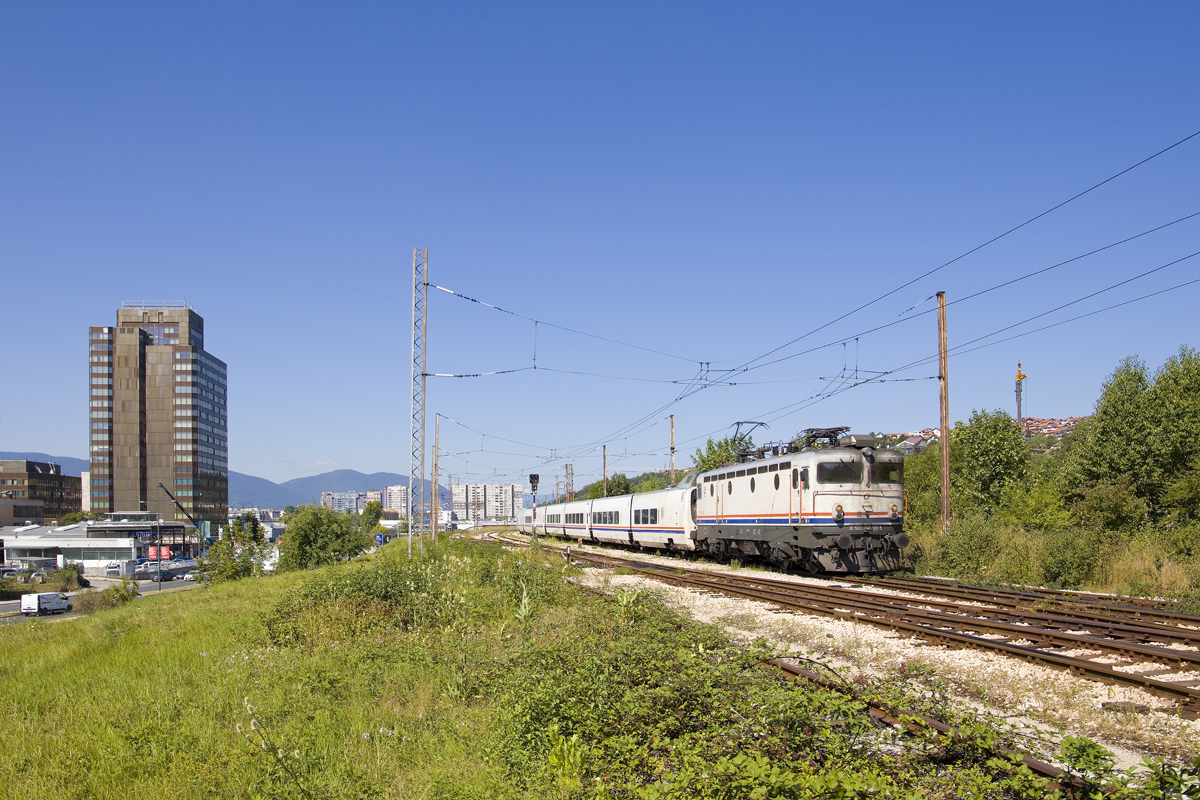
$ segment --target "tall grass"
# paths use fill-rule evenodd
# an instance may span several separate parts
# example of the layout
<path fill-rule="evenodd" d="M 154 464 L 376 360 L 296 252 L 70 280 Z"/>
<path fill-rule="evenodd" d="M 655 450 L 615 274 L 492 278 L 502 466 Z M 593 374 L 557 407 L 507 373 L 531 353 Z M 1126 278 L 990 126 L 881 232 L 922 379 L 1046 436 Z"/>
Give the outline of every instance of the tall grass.
<path fill-rule="evenodd" d="M 0 794 L 13 797 L 98 798 L 554 798 L 815 797 L 820 796 L 1041 797 L 1044 787 L 1010 782 L 1007 765 L 986 760 L 987 747 L 943 752 L 921 744 L 898 755 L 892 732 L 873 727 L 858 700 L 813 686 L 794 686 L 760 663 L 767 651 L 733 647 L 716 629 L 679 619 L 651 594 L 630 591 L 613 598 L 587 595 L 566 583 L 562 561 L 537 549 L 516 554 L 478 543 L 452 542 L 430 549 L 425 559 L 407 559 L 402 548 L 386 548 L 373 561 L 237 581 L 131 603 L 56 623 L 38 622 L 0 628 Z M 938 708 L 947 721 L 962 722 L 953 709 Z"/>
<path fill-rule="evenodd" d="M 1150 527 L 1124 535 L 1081 526 L 1051 530 L 1026 529 L 980 513 L 956 517 L 946 533 L 929 524 L 912 530 L 913 544 L 909 551 L 909 565 L 918 572 L 939 574 L 974 581 L 1035 585 L 1137 596 L 1169 597 L 1182 600 L 1187 608 L 1200 610 L 1200 548 L 1191 552 L 1191 530 L 1173 531 Z"/>

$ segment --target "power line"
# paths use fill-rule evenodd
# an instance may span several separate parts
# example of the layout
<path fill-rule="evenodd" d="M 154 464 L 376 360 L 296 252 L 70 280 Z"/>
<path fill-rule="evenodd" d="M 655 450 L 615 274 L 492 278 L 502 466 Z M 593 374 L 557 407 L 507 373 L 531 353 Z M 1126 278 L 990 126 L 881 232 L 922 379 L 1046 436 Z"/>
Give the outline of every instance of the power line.
<path fill-rule="evenodd" d="M 543 325 L 564 331 L 583 336 L 672 358 L 693 363 L 701 363 L 696 359 L 688 358 L 646 347 L 629 343 L 547 322 L 521 314 L 475 298 L 470 297 L 450 289 L 432 284 L 430 287 L 467 301 L 481 305 L 534 323 L 536 332 L 536 325 Z"/>
<path fill-rule="evenodd" d="M 1200 135 L 1199 130 L 1153 154 L 1015 226 L 992 238 L 904 283 L 897 287 L 823 324 L 792 340 L 746 362 L 734 370 L 741 370 L 766 357 L 848 317 L 981 250 L 1118 178 Z"/>
<path fill-rule="evenodd" d="M 1196 217 L 1200 215 L 1198 211 L 1073 257 L 1000 283 L 947 303 L 948 306 L 968 301 L 997 290 L 1014 284 L 1135 240 Z M 754 370 L 765 368 L 781 362 L 849 341 L 906 322 L 934 313 L 937 309 L 929 309 L 907 317 L 903 316 L 933 298 L 931 296 L 907 309 L 898 316 L 903 317 L 865 330 L 848 337 L 786 355 L 762 364 L 740 370 L 741 374 Z M 731 373 L 739 370 L 729 370 L 721 372 Z"/>

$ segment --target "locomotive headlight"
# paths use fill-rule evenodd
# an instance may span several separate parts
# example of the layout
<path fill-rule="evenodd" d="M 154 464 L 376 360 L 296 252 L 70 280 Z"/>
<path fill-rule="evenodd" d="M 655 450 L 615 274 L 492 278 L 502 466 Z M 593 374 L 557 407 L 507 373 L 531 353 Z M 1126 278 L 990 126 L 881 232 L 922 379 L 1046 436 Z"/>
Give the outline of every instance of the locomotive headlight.
<path fill-rule="evenodd" d="M 899 514 L 899 510 L 897 504 L 891 505 L 889 515 L 890 519 L 894 520 L 898 519 Z"/>
<path fill-rule="evenodd" d="M 833 518 L 837 521 L 841 522 L 844 518 L 844 511 L 842 505 L 839 504 L 835 506 L 833 513 Z"/>

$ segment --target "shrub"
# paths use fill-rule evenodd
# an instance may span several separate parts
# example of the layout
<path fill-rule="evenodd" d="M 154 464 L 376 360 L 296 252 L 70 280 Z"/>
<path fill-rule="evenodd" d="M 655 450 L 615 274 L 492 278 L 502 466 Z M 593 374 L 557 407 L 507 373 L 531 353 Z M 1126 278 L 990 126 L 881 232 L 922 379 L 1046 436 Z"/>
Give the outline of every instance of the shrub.
<path fill-rule="evenodd" d="M 71 598 L 74 610 L 89 612 L 105 608 L 115 607 L 133 601 L 138 595 L 138 585 L 135 580 L 123 579 L 120 585 L 111 586 L 101 591 L 89 589 Z"/>
<path fill-rule="evenodd" d="M 1072 510 L 1081 525 L 1092 528 L 1131 533 L 1144 526 L 1147 520 L 1147 507 L 1145 501 L 1136 494 L 1131 477 L 1126 475 L 1115 481 L 1089 484 L 1078 490 L 1079 497 L 1072 506 Z"/>
<path fill-rule="evenodd" d="M 1042 532 L 1040 560 L 1044 579 L 1047 585 L 1057 588 L 1076 589 L 1093 580 L 1097 569 L 1102 562 L 1108 549 L 1106 545 L 1111 536 L 1097 529 L 1085 528 L 1070 528 L 1062 530 Z"/>

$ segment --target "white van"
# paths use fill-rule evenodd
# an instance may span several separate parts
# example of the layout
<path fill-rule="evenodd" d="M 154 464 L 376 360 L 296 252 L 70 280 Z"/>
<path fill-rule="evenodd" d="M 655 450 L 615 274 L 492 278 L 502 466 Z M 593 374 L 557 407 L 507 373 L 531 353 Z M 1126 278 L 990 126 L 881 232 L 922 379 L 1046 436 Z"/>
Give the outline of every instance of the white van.
<path fill-rule="evenodd" d="M 58 613 L 72 610 L 72 605 L 68 597 L 61 593 L 35 593 L 21 595 L 21 613 L 27 616 Z"/>

